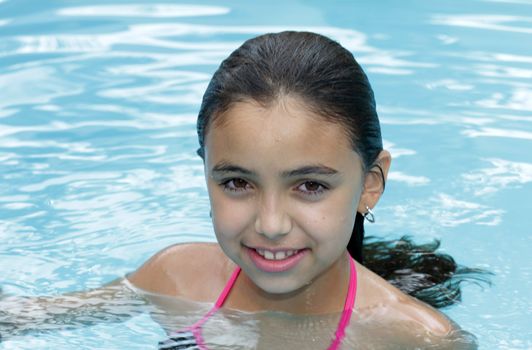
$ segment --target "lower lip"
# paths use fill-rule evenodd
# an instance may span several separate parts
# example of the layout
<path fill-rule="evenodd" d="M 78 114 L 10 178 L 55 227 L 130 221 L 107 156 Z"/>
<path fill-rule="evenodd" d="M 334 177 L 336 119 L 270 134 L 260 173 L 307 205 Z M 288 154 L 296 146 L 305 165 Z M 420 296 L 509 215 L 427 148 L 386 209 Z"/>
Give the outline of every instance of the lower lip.
<path fill-rule="evenodd" d="M 299 262 L 308 253 L 308 249 L 299 250 L 298 252 L 293 255 L 282 260 L 271 260 L 265 259 L 262 255 L 258 254 L 255 249 L 247 248 L 248 254 L 250 258 L 257 268 L 265 272 L 274 273 L 279 272 L 283 272 L 291 269 L 296 266 Z"/>

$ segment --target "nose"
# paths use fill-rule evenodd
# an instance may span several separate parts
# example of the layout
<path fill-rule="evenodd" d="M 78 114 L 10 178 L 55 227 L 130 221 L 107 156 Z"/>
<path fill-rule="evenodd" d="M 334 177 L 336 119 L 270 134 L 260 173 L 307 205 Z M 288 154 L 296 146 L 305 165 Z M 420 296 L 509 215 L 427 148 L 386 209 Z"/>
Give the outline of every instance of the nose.
<path fill-rule="evenodd" d="M 255 223 L 255 228 L 256 232 L 272 240 L 276 240 L 288 234 L 292 229 L 292 221 L 289 214 L 284 209 L 283 202 L 276 194 L 268 194 L 270 195 L 265 195 L 261 198 Z"/>

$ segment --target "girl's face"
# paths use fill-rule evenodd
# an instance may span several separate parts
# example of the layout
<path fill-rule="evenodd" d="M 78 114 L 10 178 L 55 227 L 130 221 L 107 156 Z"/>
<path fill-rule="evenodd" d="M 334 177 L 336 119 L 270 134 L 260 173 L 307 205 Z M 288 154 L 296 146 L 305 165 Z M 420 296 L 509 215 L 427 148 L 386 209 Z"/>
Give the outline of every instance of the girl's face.
<path fill-rule="evenodd" d="M 340 261 L 350 238 L 363 185 L 363 175 L 360 157 L 352 148 L 348 138 L 341 126 L 329 122 L 307 110 L 299 100 L 287 97 L 270 107 L 265 108 L 251 101 L 236 103 L 216 121 L 211 125 L 205 140 L 205 172 L 211 204 L 214 228 L 219 244 L 230 259 L 240 266 L 251 280 L 265 292 L 276 294 L 293 292 L 307 285 Z"/>

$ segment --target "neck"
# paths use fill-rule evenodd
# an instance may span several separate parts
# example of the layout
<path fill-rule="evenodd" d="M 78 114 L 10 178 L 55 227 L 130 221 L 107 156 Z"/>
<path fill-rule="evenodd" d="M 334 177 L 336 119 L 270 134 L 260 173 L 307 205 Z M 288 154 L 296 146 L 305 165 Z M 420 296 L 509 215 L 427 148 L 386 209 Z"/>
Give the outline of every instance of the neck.
<path fill-rule="evenodd" d="M 242 271 L 226 304 L 227 307 L 249 312 L 270 311 L 274 311 L 285 312 L 293 314 L 320 314 L 342 312 L 349 284 L 349 255 L 346 251 L 337 261 L 315 279 L 303 287 L 290 293 L 278 294 L 274 294 L 268 293 L 256 286 L 250 278 Z"/>

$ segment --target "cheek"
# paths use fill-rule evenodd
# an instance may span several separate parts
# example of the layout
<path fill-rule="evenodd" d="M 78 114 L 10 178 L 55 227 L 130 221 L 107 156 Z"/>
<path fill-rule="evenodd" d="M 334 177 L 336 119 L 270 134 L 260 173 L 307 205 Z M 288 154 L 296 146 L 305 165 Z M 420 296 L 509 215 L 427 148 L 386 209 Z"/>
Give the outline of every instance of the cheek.
<path fill-rule="evenodd" d="M 212 216 L 213 226 L 217 237 L 219 241 L 226 239 L 235 238 L 247 230 L 251 227 L 253 212 L 251 204 L 245 200 L 239 201 L 229 200 L 221 193 L 217 193 L 217 191 L 210 192 Z"/>
<path fill-rule="evenodd" d="M 314 240 L 318 243 L 328 245 L 337 244 L 344 241 L 348 242 L 351 235 L 354 224 L 355 217 L 358 200 L 355 195 L 351 193 L 339 191 L 332 195 L 325 201 L 303 209 L 299 213 L 301 216 L 300 224 L 305 231 L 312 235 Z"/>

